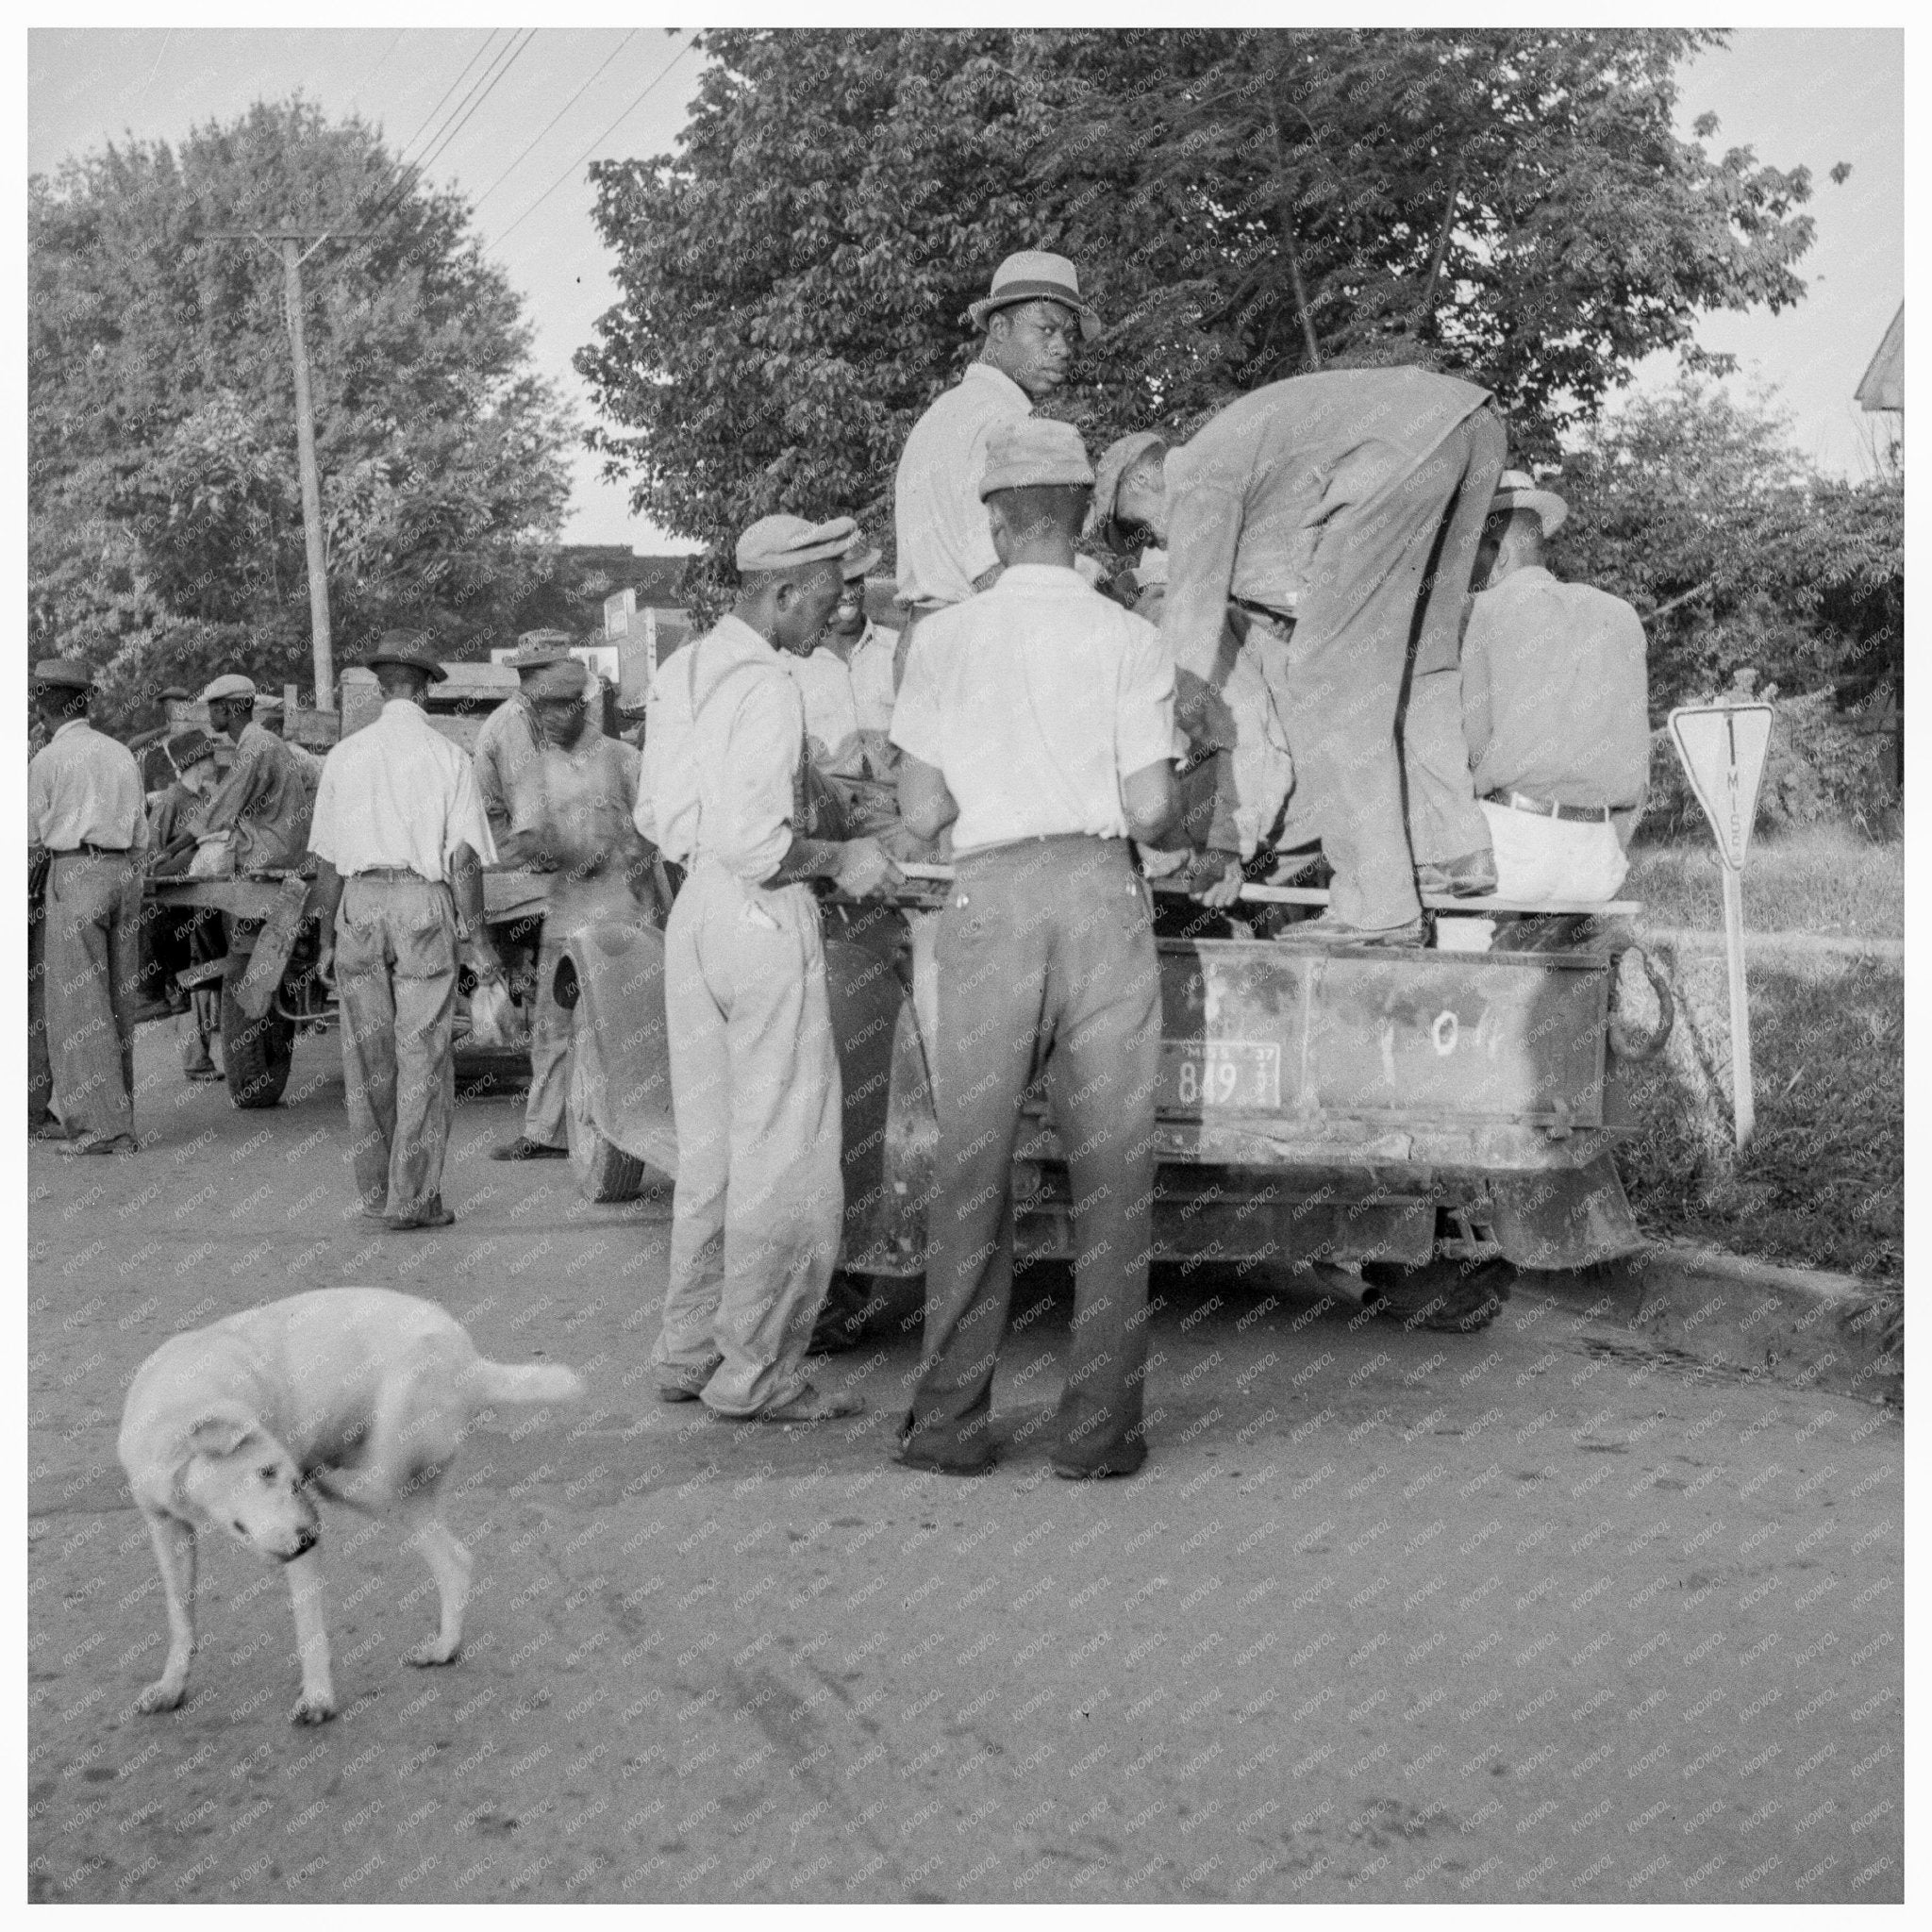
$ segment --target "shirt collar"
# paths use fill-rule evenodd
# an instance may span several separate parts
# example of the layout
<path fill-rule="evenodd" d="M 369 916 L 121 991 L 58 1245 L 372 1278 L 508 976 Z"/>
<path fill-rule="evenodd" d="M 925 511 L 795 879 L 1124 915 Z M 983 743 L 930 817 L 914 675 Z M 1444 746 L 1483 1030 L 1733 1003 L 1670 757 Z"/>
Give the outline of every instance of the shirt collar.
<path fill-rule="evenodd" d="M 1020 588 L 1064 591 L 1076 588 L 1083 591 L 1091 589 L 1082 575 L 1074 568 L 1034 564 L 1008 566 L 992 587 L 995 591 L 1008 585 Z"/>
<path fill-rule="evenodd" d="M 984 361 L 975 361 L 968 365 L 960 386 L 970 382 L 990 383 L 1008 399 L 1018 403 L 1025 412 L 1031 413 L 1034 404 L 1023 389 L 1002 371 Z"/>
<path fill-rule="evenodd" d="M 386 718 L 393 714 L 408 713 L 426 723 L 426 714 L 424 708 L 411 699 L 396 697 L 384 700 L 382 715 Z"/>
<path fill-rule="evenodd" d="M 49 742 L 78 729 L 92 729 L 91 721 L 83 716 L 66 721 L 55 729 Z"/>
<path fill-rule="evenodd" d="M 727 612 L 719 620 L 713 633 L 727 633 L 735 644 L 741 648 L 750 648 L 776 659 L 786 655 L 734 612 Z"/>
<path fill-rule="evenodd" d="M 1557 581 L 1549 568 L 1541 565 L 1518 567 L 1495 588 L 1501 590 L 1519 583 L 1526 587 L 1534 584 Z"/>

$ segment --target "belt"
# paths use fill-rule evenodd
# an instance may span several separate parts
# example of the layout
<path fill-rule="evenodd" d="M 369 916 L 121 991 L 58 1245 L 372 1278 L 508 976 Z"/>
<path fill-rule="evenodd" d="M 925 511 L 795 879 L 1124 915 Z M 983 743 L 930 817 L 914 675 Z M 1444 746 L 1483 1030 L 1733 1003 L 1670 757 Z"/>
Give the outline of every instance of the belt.
<path fill-rule="evenodd" d="M 52 850 L 52 857 L 87 856 L 92 858 L 127 858 L 132 848 L 126 847 L 108 847 L 83 841 L 75 847 Z"/>
<path fill-rule="evenodd" d="M 1484 802 L 1566 822 L 1603 824 L 1610 822 L 1611 808 L 1605 807 L 1578 807 L 1549 801 L 1514 791 L 1489 793 Z"/>
<path fill-rule="evenodd" d="M 407 880 L 436 885 L 442 882 L 428 880 L 409 867 L 387 866 L 364 868 L 349 875 L 352 879 L 366 879 L 387 881 Z"/>

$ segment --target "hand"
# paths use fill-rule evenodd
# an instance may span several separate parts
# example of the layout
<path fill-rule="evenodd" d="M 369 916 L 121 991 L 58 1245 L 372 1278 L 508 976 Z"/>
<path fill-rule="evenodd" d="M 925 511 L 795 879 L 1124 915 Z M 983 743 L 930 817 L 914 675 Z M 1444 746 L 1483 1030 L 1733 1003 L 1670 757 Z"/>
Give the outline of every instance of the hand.
<path fill-rule="evenodd" d="M 493 945 L 488 939 L 479 936 L 471 941 L 471 963 L 478 982 L 507 981 L 507 974 Z"/>
<path fill-rule="evenodd" d="M 317 977 L 322 984 L 333 986 L 335 982 L 335 942 L 332 936 L 326 936 L 320 941 L 316 966 Z"/>
<path fill-rule="evenodd" d="M 847 895 L 857 898 L 880 893 L 904 883 L 905 875 L 885 850 L 876 838 L 863 837 L 842 844 L 834 881 Z"/>
<path fill-rule="evenodd" d="M 1222 909 L 1236 904 L 1243 882 L 1241 860 L 1238 855 L 1210 852 L 1204 855 L 1190 877 L 1190 894 L 1208 907 Z"/>

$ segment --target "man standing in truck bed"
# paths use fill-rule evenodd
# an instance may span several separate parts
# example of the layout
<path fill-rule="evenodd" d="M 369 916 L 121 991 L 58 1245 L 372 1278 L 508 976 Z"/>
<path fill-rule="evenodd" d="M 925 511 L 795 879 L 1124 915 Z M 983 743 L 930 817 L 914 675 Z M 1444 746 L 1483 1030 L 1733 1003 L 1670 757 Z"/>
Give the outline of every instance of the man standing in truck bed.
<path fill-rule="evenodd" d="M 1134 461 L 1118 482 L 1114 521 L 1144 527 L 1167 547 L 1169 582 L 1161 626 L 1178 670 L 1219 686 L 1229 600 L 1287 637 L 1285 721 L 1295 777 L 1335 875 L 1328 913 L 1283 935 L 1306 943 L 1419 944 L 1419 890 L 1474 895 L 1496 886 L 1489 826 L 1474 799 L 1462 736 L 1458 639 L 1478 541 L 1505 457 L 1506 432 L 1489 392 L 1471 384 L 1410 367 L 1318 373 L 1275 383 L 1235 401 L 1165 458 Z"/>
<path fill-rule="evenodd" d="M 200 694 L 208 707 L 210 729 L 236 744 L 235 762 L 208 805 L 199 837 L 204 844 L 226 831 L 232 839 L 233 869 L 236 873 L 298 867 L 306 856 L 317 774 L 292 745 L 254 720 L 258 690 L 247 676 L 233 673 L 214 679 Z"/>

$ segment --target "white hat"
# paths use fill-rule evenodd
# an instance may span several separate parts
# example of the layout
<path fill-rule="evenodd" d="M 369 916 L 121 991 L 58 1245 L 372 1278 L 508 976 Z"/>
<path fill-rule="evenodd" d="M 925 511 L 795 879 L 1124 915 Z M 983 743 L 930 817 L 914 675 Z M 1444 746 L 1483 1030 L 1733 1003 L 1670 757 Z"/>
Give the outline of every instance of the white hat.
<path fill-rule="evenodd" d="M 1505 471 L 1499 479 L 1496 494 L 1489 513 L 1495 516 L 1520 508 L 1536 513 L 1544 536 L 1553 535 L 1568 518 L 1568 505 L 1558 494 L 1537 488 L 1532 475 L 1523 471 Z"/>
<path fill-rule="evenodd" d="M 741 534 L 735 548 L 738 572 L 746 575 L 788 570 L 816 561 L 843 558 L 858 533 L 856 520 L 846 516 L 815 525 L 794 515 L 777 514 L 759 519 Z"/>
<path fill-rule="evenodd" d="M 1092 341 L 1103 331 L 1099 316 L 1080 296 L 1077 270 L 1070 259 L 1055 253 L 1028 250 L 1009 255 L 994 272 L 990 294 L 969 306 L 969 314 L 975 327 L 984 327 L 989 314 L 999 308 L 1035 300 L 1053 300 L 1072 309 L 1079 318 L 1083 341 Z"/>
<path fill-rule="evenodd" d="M 257 687 L 251 679 L 240 674 L 227 674 L 217 677 L 199 693 L 198 702 L 206 703 L 233 698 L 246 698 L 253 701 L 258 695 Z"/>

